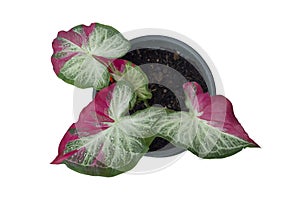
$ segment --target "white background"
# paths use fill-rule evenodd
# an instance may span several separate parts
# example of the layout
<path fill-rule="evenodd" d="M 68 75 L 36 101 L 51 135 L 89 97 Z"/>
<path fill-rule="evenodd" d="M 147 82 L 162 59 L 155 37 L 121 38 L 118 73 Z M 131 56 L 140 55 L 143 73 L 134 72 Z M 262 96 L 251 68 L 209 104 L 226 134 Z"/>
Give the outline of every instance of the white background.
<path fill-rule="evenodd" d="M 230 0 L 222 1 L 165 1 L 161 0 L 141 1 L 75 1 L 28 1 L 4 1 L 0 2 L 1 37 L 0 84 L 1 88 L 0 109 L 1 116 L 0 163 L 0 199 L 164 199 L 189 199 L 193 198 L 204 199 L 299 199 L 300 172 L 299 155 L 299 126 L 300 100 L 299 96 L 300 38 L 300 5 L 295 1 L 253 1 Z M 111 25 L 123 32 L 141 28 L 165 28 L 184 34 L 200 45 L 208 54 L 216 66 L 222 79 L 226 95 L 233 103 L 237 117 L 249 134 L 263 148 L 259 149 L 247 149 L 229 158 L 217 160 L 201 160 L 187 152 L 178 162 L 159 172 L 143 175 L 124 174 L 113 178 L 93 177 L 79 174 L 68 169 L 62 165 L 50 165 L 51 160 L 56 156 L 58 144 L 66 129 L 73 121 L 73 86 L 66 84 L 55 76 L 50 60 L 52 52 L 51 43 L 59 30 L 67 30 L 81 23 L 88 25 L 93 22 L 98 22 Z"/>

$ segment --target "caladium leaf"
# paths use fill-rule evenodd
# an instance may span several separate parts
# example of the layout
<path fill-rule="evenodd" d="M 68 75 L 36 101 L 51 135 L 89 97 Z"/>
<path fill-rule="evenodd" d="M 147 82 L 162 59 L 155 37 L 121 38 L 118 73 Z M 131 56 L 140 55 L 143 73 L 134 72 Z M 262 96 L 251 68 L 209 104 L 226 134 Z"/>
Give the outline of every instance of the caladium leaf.
<path fill-rule="evenodd" d="M 55 73 L 66 82 L 74 85 L 80 88 L 87 88 L 92 87 L 98 90 L 105 87 L 109 84 L 109 80 L 110 76 L 105 61 L 101 62 L 101 58 L 105 59 L 106 58 L 114 59 L 123 56 L 129 50 L 130 44 L 117 30 L 112 27 L 96 23 L 94 23 L 89 26 L 81 25 L 77 26 L 66 32 L 64 31 L 59 32 L 57 38 L 52 42 L 54 52 L 51 59 Z"/>
<path fill-rule="evenodd" d="M 87 166 L 80 164 L 79 165 L 77 161 L 76 163 L 76 159 L 83 159 L 85 155 L 86 156 L 87 156 L 87 152 L 83 150 L 78 150 L 70 151 L 69 153 L 65 153 L 67 147 L 68 143 L 79 140 L 79 138 L 77 132 L 77 128 L 75 124 L 72 124 L 66 133 L 61 142 L 59 146 L 58 155 L 52 163 L 53 164 L 58 164 L 63 163 L 68 167 L 71 169 L 80 173 L 87 174 L 95 176 L 103 176 L 108 177 L 115 176 L 119 174 L 123 173 L 123 171 L 118 171 L 118 170 L 107 167 L 98 162 L 98 165 Z M 133 166 L 128 166 L 126 167 L 131 168 L 137 164 L 135 163 L 129 163 Z M 75 162 L 72 160 L 75 159 Z"/>
<path fill-rule="evenodd" d="M 132 87 L 137 96 L 138 100 L 142 100 L 151 99 L 152 95 L 148 87 L 149 80 L 148 79 L 146 74 L 142 71 L 140 67 L 134 64 L 129 61 L 120 59 L 116 59 L 111 62 L 109 66 L 109 70 L 114 80 L 119 81 L 125 81 L 131 84 Z"/>
<path fill-rule="evenodd" d="M 58 156 L 52 163 L 59 164 L 63 162 L 70 168 L 83 173 L 92 175 L 113 176 L 133 168 L 141 157 L 146 153 L 153 138 L 154 133 L 151 128 L 154 122 L 165 113 L 165 109 L 152 107 L 138 112 L 132 115 L 128 115 L 128 111 L 129 103 L 134 96 L 133 88 L 125 82 L 122 81 L 101 90 L 96 94 L 95 98 L 80 114 L 78 122 L 71 126 L 74 133 L 70 138 L 70 128 L 67 132 L 60 145 Z"/>
<path fill-rule="evenodd" d="M 203 93 L 202 89 L 198 83 L 194 82 L 189 82 L 183 85 L 186 96 L 186 105 L 189 109 L 189 112 L 174 112 L 162 117 L 155 124 L 153 128 L 159 134 L 176 145 L 187 149 L 198 156 L 204 158 L 220 158 L 229 156 L 234 154 L 246 147 L 258 147 L 258 145 L 250 138 L 234 115 L 232 105 L 228 99 L 221 95 L 211 96 L 207 93 Z"/>

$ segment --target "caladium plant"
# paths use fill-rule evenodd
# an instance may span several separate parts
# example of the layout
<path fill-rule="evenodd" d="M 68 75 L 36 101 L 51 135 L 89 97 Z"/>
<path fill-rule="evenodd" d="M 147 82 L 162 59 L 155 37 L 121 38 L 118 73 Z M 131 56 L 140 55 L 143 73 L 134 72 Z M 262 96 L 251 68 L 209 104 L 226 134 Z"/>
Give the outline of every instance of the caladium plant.
<path fill-rule="evenodd" d="M 130 50 L 130 44 L 117 30 L 109 26 L 94 23 L 89 26 L 79 25 L 66 32 L 61 31 L 53 42 L 53 48 L 54 52 L 51 58 L 54 70 L 58 77 L 66 82 L 81 88 L 91 87 L 98 91 L 94 99 L 81 111 L 78 121 L 70 126 L 60 143 L 57 156 L 51 164 L 65 164 L 70 168 L 81 173 L 108 177 L 117 175 L 133 168 L 148 150 L 151 143 L 155 137 L 163 137 L 176 146 L 184 148 L 202 158 L 223 158 L 234 154 L 246 147 L 259 147 L 256 143 L 249 137 L 234 115 L 232 105 L 228 99 L 221 95 L 211 96 L 207 93 L 203 93 L 202 89 L 198 83 L 194 82 L 184 83 L 183 88 L 186 98 L 185 103 L 189 111 L 174 111 L 156 107 L 149 107 L 129 115 L 129 111 L 137 102 L 151 99 L 152 95 L 148 87 L 148 78 L 141 68 L 126 60 L 118 59 Z"/>
<path fill-rule="evenodd" d="M 203 93 L 201 86 L 195 82 L 188 82 L 183 85 L 183 87 L 186 97 L 185 103 L 190 112 L 174 112 L 160 118 L 153 127 L 153 128 L 160 136 L 165 138 L 177 146 L 179 146 L 189 150 L 196 155 L 202 158 L 220 158 L 230 156 L 246 147 L 259 147 L 247 134 L 236 118 L 234 114 L 231 102 L 222 95 L 211 96 L 207 93 Z"/>
<path fill-rule="evenodd" d="M 129 102 L 136 97 L 134 91 L 126 82 L 121 81 L 99 91 L 93 101 L 84 108 L 80 114 L 78 121 L 70 127 L 60 143 L 58 155 L 52 163 L 57 164 L 64 163 L 71 168 L 77 171 L 93 175 L 113 176 L 122 172 L 130 170 L 147 151 L 155 133 L 152 130 L 152 124 L 165 114 L 165 110 L 162 108 L 151 107 L 140 111 L 132 115 L 128 115 Z M 84 170 L 85 167 L 90 170 Z"/>

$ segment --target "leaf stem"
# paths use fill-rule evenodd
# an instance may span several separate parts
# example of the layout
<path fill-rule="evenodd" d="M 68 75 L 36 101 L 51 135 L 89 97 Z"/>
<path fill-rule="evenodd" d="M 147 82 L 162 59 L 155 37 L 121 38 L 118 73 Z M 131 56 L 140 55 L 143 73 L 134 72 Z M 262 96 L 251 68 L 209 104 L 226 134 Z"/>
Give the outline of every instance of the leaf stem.
<path fill-rule="evenodd" d="M 149 108 L 150 106 L 147 99 L 143 101 L 145 106 L 147 107 L 145 108 Z"/>

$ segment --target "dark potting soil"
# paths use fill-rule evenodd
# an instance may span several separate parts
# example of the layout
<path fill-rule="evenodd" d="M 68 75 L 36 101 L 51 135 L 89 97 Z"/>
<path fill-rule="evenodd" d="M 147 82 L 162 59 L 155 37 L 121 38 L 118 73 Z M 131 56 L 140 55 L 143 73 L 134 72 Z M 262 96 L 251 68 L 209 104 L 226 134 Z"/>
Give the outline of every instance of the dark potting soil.
<path fill-rule="evenodd" d="M 143 49 L 137 49 L 129 52 L 121 58 L 128 60 L 137 65 L 139 65 L 149 78 L 149 88 L 152 93 L 152 98 L 147 102 L 151 106 L 159 106 L 178 111 L 187 111 L 184 102 L 185 99 L 182 84 L 188 81 L 194 81 L 200 84 L 204 92 L 208 91 L 207 85 L 199 72 L 194 66 L 194 65 L 181 56 L 179 52 L 174 52 L 158 49 L 141 48 Z M 173 148 L 166 139 L 156 137 L 149 148 L 149 152 L 160 150 L 161 148 L 168 149 Z M 146 108 L 145 103 L 140 102 L 129 112 L 132 113 Z"/>

